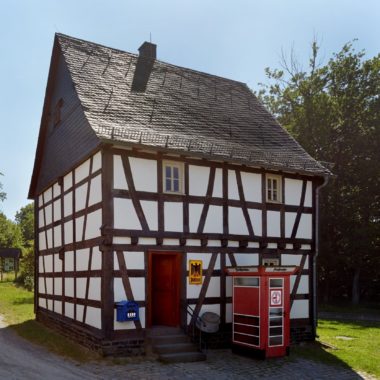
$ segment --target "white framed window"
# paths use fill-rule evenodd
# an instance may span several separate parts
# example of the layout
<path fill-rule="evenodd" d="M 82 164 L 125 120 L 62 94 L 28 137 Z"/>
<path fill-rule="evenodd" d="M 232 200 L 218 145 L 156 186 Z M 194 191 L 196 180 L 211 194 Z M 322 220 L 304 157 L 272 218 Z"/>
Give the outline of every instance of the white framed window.
<path fill-rule="evenodd" d="M 179 162 L 169 161 L 163 161 L 163 187 L 164 192 L 169 193 L 183 193 L 184 186 L 183 183 L 183 177 L 184 179 L 183 173 L 184 169 L 183 168 L 183 163 Z"/>
<path fill-rule="evenodd" d="M 266 174 L 266 198 L 267 202 L 281 203 L 282 201 L 282 177 L 279 175 Z"/>

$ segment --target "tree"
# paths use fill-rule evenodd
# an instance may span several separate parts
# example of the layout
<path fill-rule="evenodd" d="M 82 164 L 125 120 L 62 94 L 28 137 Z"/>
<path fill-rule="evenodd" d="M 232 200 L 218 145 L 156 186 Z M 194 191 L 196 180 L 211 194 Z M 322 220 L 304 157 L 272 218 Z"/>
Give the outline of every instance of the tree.
<path fill-rule="evenodd" d="M 34 238 L 34 204 L 30 203 L 19 210 L 16 214 L 15 219 L 17 223 L 21 230 L 23 237 L 23 242 L 24 246 L 28 247 L 32 245 L 32 242 Z"/>
<path fill-rule="evenodd" d="M 4 201 L 6 198 L 6 194 L 3 190 L 2 192 L 3 186 L 1 182 L 0 183 L 0 201 Z M 3 175 L 0 171 L 0 175 L 2 176 Z"/>
<path fill-rule="evenodd" d="M 6 216 L 0 211 L 0 247 L 5 248 L 13 247 L 14 248 L 22 248 L 22 244 L 23 242 L 21 230 L 17 224 L 6 218 Z"/>
<path fill-rule="evenodd" d="M 321 203 L 321 250 L 319 262 L 320 286 L 325 299 L 336 296 L 350 296 L 354 304 L 358 303 L 361 296 L 372 297 L 380 292 L 380 278 L 377 269 L 380 262 L 380 246 L 379 242 L 380 230 L 380 132 L 380 55 L 364 61 L 365 51 L 356 52 L 351 42 L 347 44 L 324 65 L 318 63 L 318 44 L 314 40 L 308 70 L 302 70 L 293 53 L 288 60 L 283 53 L 281 65 L 282 69 L 267 69 L 266 73 L 271 83 L 267 85 L 263 85 L 259 95 L 264 104 L 275 114 L 278 119 L 312 156 L 321 161 L 331 163 L 335 177 L 330 180 L 330 184 L 323 192 Z"/>

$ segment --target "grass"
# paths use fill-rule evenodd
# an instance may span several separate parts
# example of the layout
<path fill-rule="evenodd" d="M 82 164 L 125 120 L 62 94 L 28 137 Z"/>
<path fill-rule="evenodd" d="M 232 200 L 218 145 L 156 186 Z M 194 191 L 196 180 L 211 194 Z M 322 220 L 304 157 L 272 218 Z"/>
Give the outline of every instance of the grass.
<path fill-rule="evenodd" d="M 17 287 L 11 282 L 0 282 L 0 313 L 4 316 L 5 322 L 21 336 L 26 339 L 32 342 L 45 347 L 50 351 L 60 355 L 74 360 L 80 362 L 87 362 L 91 360 L 96 360 L 100 358 L 96 353 L 85 348 L 77 344 L 48 328 L 40 324 L 34 320 L 35 316 L 33 310 L 33 302 L 34 304 L 33 292 L 30 292 L 21 287 Z"/>
<path fill-rule="evenodd" d="M 337 359 L 345 363 L 352 368 L 356 370 L 361 371 L 380 377 L 380 322 L 373 322 L 359 321 L 361 322 L 326 320 L 320 320 L 318 329 L 319 339 L 321 342 L 325 342 L 337 348 L 338 349 L 329 349 L 328 352 Z"/>

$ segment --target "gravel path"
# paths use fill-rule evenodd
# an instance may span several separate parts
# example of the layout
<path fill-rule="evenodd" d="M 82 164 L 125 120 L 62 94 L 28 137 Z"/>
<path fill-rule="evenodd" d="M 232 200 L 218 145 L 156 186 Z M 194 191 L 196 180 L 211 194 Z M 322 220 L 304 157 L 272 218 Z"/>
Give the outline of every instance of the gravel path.
<path fill-rule="evenodd" d="M 35 379 L 57 380 L 66 379 L 72 380 L 103 379 L 131 379 L 135 380 L 150 379 L 176 379 L 217 380 L 270 379 L 348 379 L 356 379 L 371 378 L 359 375 L 346 367 L 335 367 L 312 361 L 298 358 L 281 358 L 264 361 L 233 355 L 230 350 L 209 350 L 207 361 L 195 363 L 162 364 L 156 361 L 142 358 L 128 360 L 128 364 L 116 365 L 109 360 L 104 360 L 94 363 L 80 364 L 60 357 L 19 337 L 11 328 L 5 326 L 0 317 L 0 379 L 24 380 Z"/>

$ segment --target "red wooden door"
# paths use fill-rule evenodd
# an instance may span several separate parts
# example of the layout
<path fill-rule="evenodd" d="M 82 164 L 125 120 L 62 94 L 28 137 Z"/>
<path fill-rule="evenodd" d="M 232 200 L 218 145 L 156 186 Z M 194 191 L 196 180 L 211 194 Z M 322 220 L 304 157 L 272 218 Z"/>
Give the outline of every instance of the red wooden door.
<path fill-rule="evenodd" d="M 153 253 L 151 260 L 151 321 L 152 325 L 177 326 L 179 325 L 179 264 L 178 254 L 174 253 Z"/>

